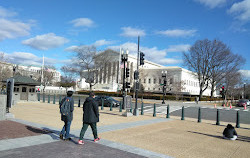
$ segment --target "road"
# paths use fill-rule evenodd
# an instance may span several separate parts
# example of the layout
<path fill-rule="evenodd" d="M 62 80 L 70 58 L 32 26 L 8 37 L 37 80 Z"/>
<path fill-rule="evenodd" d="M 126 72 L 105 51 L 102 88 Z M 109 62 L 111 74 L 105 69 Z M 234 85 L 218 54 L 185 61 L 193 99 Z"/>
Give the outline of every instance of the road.
<path fill-rule="evenodd" d="M 226 122 L 230 122 L 235 123 L 236 121 L 236 115 L 237 111 L 239 111 L 240 117 L 240 123 L 249 124 L 250 124 L 250 107 L 248 107 L 245 111 L 243 107 L 233 107 L 231 110 L 229 107 L 225 107 L 217 106 L 217 109 L 212 106 L 205 103 L 202 103 L 196 104 L 193 102 L 185 103 L 181 102 L 169 101 L 168 100 L 166 105 L 161 104 L 161 100 L 153 100 L 156 104 L 156 110 L 157 114 L 166 114 L 167 112 L 167 104 L 169 104 L 170 106 L 170 116 L 177 116 L 181 117 L 182 113 L 182 108 L 184 105 L 184 116 L 190 118 L 198 118 L 198 109 L 200 106 L 201 110 L 201 119 L 210 120 L 216 121 L 217 111 L 218 108 L 220 112 L 220 121 Z M 153 110 L 154 104 L 152 103 L 144 103 L 144 113 L 152 113 L 153 115 Z M 81 107 L 84 101 L 87 96 L 82 96 L 80 97 L 81 105 Z M 78 104 L 79 98 L 79 96 L 74 96 L 75 103 Z M 54 96 L 52 94 L 50 97 L 50 103 L 53 103 Z M 138 108 L 140 112 L 141 110 L 141 103 L 138 103 Z M 48 97 L 46 94 L 45 98 L 45 102 L 48 102 Z M 56 104 L 58 104 L 59 98 L 60 97 L 56 97 Z M 134 109 L 135 104 L 133 101 L 132 106 Z M 43 101 L 43 98 L 41 94 L 40 100 Z M 146 99 L 145 102 L 147 101 Z M 120 107 L 115 107 L 118 108 Z"/>
<path fill-rule="evenodd" d="M 239 111 L 240 119 L 240 123 L 246 124 L 250 124 L 250 111 L 248 106 L 246 110 L 245 111 L 243 107 L 234 107 L 231 109 L 228 107 L 219 107 L 215 108 L 212 106 L 206 106 L 191 104 L 189 105 L 185 104 L 187 105 L 180 104 L 182 105 L 176 105 L 178 104 L 172 105 L 170 103 L 170 116 L 177 116 L 181 117 L 182 113 L 182 108 L 184 105 L 184 116 L 190 118 L 197 118 L 198 120 L 198 112 L 199 106 L 201 109 L 201 119 L 210 120 L 216 121 L 217 111 L 217 109 L 219 109 L 220 117 L 220 121 L 236 123 L 236 119 L 237 111 Z M 157 114 L 166 114 L 167 112 L 167 105 L 156 104 L 156 110 Z M 144 113 L 153 113 L 153 104 L 144 104 Z M 141 104 L 139 104 L 139 108 L 137 109 L 141 110 Z"/>

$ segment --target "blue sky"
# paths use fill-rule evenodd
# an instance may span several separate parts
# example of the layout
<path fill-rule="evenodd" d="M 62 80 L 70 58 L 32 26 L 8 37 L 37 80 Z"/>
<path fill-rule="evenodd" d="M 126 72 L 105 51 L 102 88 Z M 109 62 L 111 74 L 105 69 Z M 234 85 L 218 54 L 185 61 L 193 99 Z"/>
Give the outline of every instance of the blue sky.
<path fill-rule="evenodd" d="M 182 52 L 187 51 L 190 46 L 194 44 L 196 40 L 202 40 L 206 38 L 211 40 L 218 39 L 222 41 L 230 47 L 233 53 L 242 55 L 246 60 L 246 64 L 242 66 L 241 70 L 245 76 L 250 78 L 250 57 L 250 0 L 143 0 L 107 0 L 103 1 L 99 0 L 26 0 L 0 0 L 0 52 L 4 52 L 11 61 L 16 63 L 37 65 L 42 63 L 42 58 L 44 53 L 46 64 L 53 64 L 58 68 L 69 61 L 69 57 L 72 56 L 72 50 L 81 45 L 95 45 L 99 51 L 109 48 L 119 50 L 119 48 L 128 49 L 131 54 L 135 54 L 137 50 L 137 36 L 140 35 L 140 49 L 146 54 L 145 59 L 167 66 L 182 66 Z"/>

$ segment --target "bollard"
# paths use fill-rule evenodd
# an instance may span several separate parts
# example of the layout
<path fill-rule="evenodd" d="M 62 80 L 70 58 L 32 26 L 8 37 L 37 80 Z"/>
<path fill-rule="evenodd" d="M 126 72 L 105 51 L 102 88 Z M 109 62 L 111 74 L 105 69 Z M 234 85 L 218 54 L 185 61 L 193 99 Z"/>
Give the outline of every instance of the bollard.
<path fill-rule="evenodd" d="M 170 118 L 169 113 L 169 103 L 167 106 L 167 113 L 166 118 Z"/>
<path fill-rule="evenodd" d="M 156 104 L 154 102 L 154 106 L 153 117 L 156 117 Z"/>
<path fill-rule="evenodd" d="M 53 104 L 55 104 L 55 95 L 54 93 Z"/>
<path fill-rule="evenodd" d="M 80 97 L 79 95 L 78 107 L 80 107 Z"/>
<path fill-rule="evenodd" d="M 40 103 L 40 93 L 36 94 L 38 95 L 38 100 Z"/>
<path fill-rule="evenodd" d="M 43 102 L 45 102 L 45 94 L 43 92 Z"/>
<path fill-rule="evenodd" d="M 110 107 L 110 111 L 112 111 L 113 103 L 114 102 L 111 102 Z"/>
<path fill-rule="evenodd" d="M 236 128 L 239 128 L 240 126 L 240 120 L 239 111 L 237 111 L 236 124 Z"/>
<path fill-rule="evenodd" d="M 198 113 L 198 123 L 202 122 L 201 121 L 201 110 L 199 106 Z"/>
<path fill-rule="evenodd" d="M 101 102 L 102 102 L 101 105 L 101 110 L 105 109 L 104 108 L 104 101 L 102 97 Z"/>
<path fill-rule="evenodd" d="M 120 112 L 122 112 L 122 101 L 120 101 L 119 113 Z"/>
<path fill-rule="evenodd" d="M 38 93 L 38 100 L 40 103 L 40 93 Z"/>
<path fill-rule="evenodd" d="M 61 102 L 61 95 L 59 95 L 59 105 Z"/>
<path fill-rule="evenodd" d="M 217 116 L 216 121 L 216 125 L 220 125 L 220 116 L 219 109 L 217 109 Z"/>
<path fill-rule="evenodd" d="M 48 103 L 50 103 L 50 93 L 48 96 Z"/>
<path fill-rule="evenodd" d="M 141 106 L 141 115 L 144 115 L 144 108 L 143 110 L 144 103 L 142 101 Z"/>
<path fill-rule="evenodd" d="M 182 108 L 182 115 L 181 120 L 185 120 L 184 117 L 184 105 Z"/>

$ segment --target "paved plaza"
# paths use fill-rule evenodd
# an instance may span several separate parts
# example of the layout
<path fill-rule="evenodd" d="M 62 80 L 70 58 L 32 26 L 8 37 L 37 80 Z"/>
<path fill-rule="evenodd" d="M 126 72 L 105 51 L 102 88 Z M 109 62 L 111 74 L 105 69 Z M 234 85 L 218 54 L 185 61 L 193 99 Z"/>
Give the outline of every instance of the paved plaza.
<path fill-rule="evenodd" d="M 75 105 L 74 118 L 72 124 L 70 133 L 73 141 L 63 141 L 59 139 L 59 133 L 64 123 L 60 119 L 59 108 L 57 104 L 52 104 L 36 102 L 21 102 L 9 110 L 14 114 L 15 118 L 4 121 L 0 121 L 0 158 L 23 157 L 54 157 L 123 157 L 176 157 L 180 158 L 189 157 L 195 158 L 206 157 L 218 158 L 225 157 L 238 157 L 245 158 L 250 157 L 250 124 L 241 124 L 241 128 L 236 128 L 239 138 L 235 141 L 231 141 L 222 139 L 222 133 L 228 122 L 221 122 L 221 126 L 215 125 L 214 121 L 203 119 L 201 123 L 197 123 L 197 119 L 191 118 L 185 118 L 185 120 L 180 120 L 180 117 L 170 115 L 170 118 L 166 118 L 166 115 L 158 114 L 155 118 L 149 112 L 143 115 L 128 117 L 124 117 L 118 108 L 113 108 L 113 111 L 106 107 L 102 111 L 100 108 L 100 121 L 98 124 L 98 132 L 101 139 L 98 143 L 93 142 L 93 137 L 90 127 L 86 133 L 84 139 L 85 145 L 77 145 L 82 124 L 82 108 Z"/>

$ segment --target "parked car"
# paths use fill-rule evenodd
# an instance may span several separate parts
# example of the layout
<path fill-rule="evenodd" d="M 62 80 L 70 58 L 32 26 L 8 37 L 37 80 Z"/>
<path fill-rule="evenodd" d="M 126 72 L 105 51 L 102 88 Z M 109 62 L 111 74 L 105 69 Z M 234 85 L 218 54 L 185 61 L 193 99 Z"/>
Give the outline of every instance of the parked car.
<path fill-rule="evenodd" d="M 245 106 L 249 106 L 250 105 L 250 101 L 247 99 L 240 99 L 237 104 L 239 106 L 243 106 L 241 107 Z"/>
<path fill-rule="evenodd" d="M 113 98 L 109 96 L 96 96 L 95 99 L 98 103 L 100 107 L 102 104 L 102 98 L 104 101 L 104 106 L 109 107 L 110 107 L 111 104 L 113 104 L 113 107 L 118 107 L 120 103 L 120 102 Z"/>

